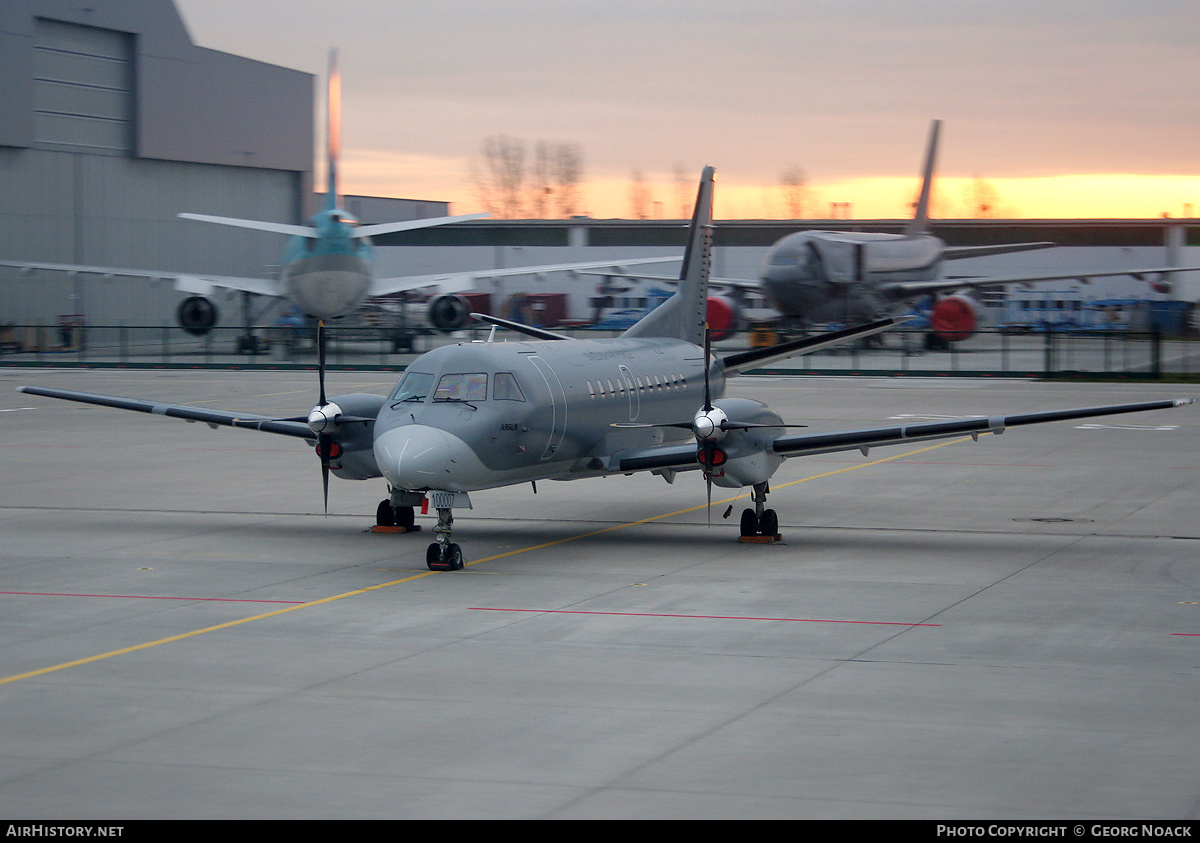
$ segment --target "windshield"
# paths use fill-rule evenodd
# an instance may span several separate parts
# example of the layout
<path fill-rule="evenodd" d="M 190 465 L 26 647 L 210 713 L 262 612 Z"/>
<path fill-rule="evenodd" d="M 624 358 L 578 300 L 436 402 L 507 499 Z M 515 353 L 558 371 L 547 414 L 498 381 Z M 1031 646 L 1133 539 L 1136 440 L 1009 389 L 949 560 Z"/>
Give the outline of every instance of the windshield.
<path fill-rule="evenodd" d="M 444 374 L 439 382 L 433 398 L 434 401 L 481 401 L 486 400 L 488 376 L 483 373 Z"/>
<path fill-rule="evenodd" d="M 402 377 L 391 397 L 392 402 L 411 401 L 423 401 L 427 396 L 433 381 L 433 374 L 409 371 Z"/>

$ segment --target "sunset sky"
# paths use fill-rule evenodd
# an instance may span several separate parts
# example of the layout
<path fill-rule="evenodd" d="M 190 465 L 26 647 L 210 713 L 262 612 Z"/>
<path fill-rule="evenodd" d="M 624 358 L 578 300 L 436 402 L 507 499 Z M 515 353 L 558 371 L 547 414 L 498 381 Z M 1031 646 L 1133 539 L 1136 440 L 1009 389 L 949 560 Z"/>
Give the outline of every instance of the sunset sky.
<path fill-rule="evenodd" d="M 696 177 L 706 163 L 718 168 L 718 218 L 785 217 L 780 174 L 796 164 L 808 175 L 811 216 L 828 216 L 831 202 L 848 203 L 855 218 L 907 217 L 931 119 L 943 119 L 934 213 L 941 217 L 970 216 L 969 194 L 981 180 L 993 196 L 993 214 L 1014 217 L 1180 217 L 1200 206 L 1200 9 L 1194 0 L 757 0 L 440 0 L 437 4 L 370 0 L 175 0 L 196 44 L 312 73 L 323 89 L 328 49 L 338 47 L 343 85 L 343 191 L 353 193 L 452 201 L 455 214 L 481 209 L 468 177 L 486 136 L 578 143 L 584 158 L 583 210 L 593 217 L 630 217 L 632 173 L 640 169 L 651 188 L 655 216 L 679 216 L 677 169 Z"/>

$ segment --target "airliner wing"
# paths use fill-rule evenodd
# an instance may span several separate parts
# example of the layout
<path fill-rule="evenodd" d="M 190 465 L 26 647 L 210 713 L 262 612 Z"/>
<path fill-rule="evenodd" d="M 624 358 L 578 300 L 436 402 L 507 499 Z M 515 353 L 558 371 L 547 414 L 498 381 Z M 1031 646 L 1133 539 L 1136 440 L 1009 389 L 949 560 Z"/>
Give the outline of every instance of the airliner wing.
<path fill-rule="evenodd" d="M 641 258 L 580 263 L 570 263 L 472 271 L 456 273 L 373 279 L 368 295 L 375 296 L 436 286 L 441 293 L 454 293 L 467 291 L 476 288 L 480 282 L 494 278 L 607 268 L 624 275 L 623 267 L 632 264 L 644 264 L 677 262 L 682 258 L 676 256 L 660 258 Z"/>
<path fill-rule="evenodd" d="M 1056 247 L 1054 242 L 1036 242 L 974 246 L 944 247 L 942 251 L 942 260 L 952 260 L 1037 250 Z"/>
<path fill-rule="evenodd" d="M 1026 285 L 1038 282 L 1061 280 L 1078 280 L 1087 283 L 1093 278 L 1105 277 L 1132 276 L 1140 280 L 1151 280 L 1147 276 L 1161 276 L 1150 283 L 1161 284 L 1163 279 L 1177 272 L 1200 271 L 1200 267 L 1157 267 L 1133 269 L 1094 271 L 1082 271 L 1028 275 L 966 277 L 941 279 L 923 282 L 906 282 L 887 285 L 884 289 L 891 297 L 898 299 L 940 292 L 965 289 L 982 289 L 1012 284 Z"/>
<path fill-rule="evenodd" d="M 210 295 L 215 287 L 233 289 L 262 295 L 278 297 L 283 295 L 282 285 L 273 279 L 214 275 L 198 275 L 165 271 L 158 271 L 112 267 L 29 262 L 0 261 L 0 266 L 15 268 L 26 274 L 36 271 L 59 272 L 67 274 L 96 276 L 103 279 L 120 277 L 137 278 L 152 281 L 171 281 L 176 289 L 196 295 Z"/>

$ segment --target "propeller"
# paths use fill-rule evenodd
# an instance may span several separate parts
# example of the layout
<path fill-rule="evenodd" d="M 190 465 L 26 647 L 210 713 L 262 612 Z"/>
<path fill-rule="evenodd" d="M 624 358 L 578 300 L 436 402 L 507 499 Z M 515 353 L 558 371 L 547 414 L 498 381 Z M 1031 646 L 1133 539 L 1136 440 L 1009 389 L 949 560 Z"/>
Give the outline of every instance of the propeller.
<path fill-rule="evenodd" d="M 801 424 L 762 423 L 743 422 L 731 420 L 723 409 L 712 404 L 711 375 L 711 332 L 706 322 L 704 329 L 704 404 L 690 422 L 646 423 L 628 422 L 612 423 L 613 428 L 670 428 L 690 430 L 698 443 L 697 459 L 705 478 L 708 520 L 711 526 L 711 500 L 714 471 L 725 462 L 725 454 L 717 446 L 724 438 L 728 431 L 745 430 L 760 428 L 802 428 L 808 426 Z"/>
<path fill-rule="evenodd" d="M 328 513 L 328 499 L 330 460 L 340 455 L 341 447 L 333 438 L 331 434 L 341 420 L 342 412 L 340 406 L 327 401 L 325 382 L 326 360 L 326 339 L 323 319 L 317 326 L 318 374 L 319 384 L 319 402 L 310 412 L 306 420 L 309 427 L 317 436 L 316 451 L 321 463 L 324 510 L 326 517 Z"/>

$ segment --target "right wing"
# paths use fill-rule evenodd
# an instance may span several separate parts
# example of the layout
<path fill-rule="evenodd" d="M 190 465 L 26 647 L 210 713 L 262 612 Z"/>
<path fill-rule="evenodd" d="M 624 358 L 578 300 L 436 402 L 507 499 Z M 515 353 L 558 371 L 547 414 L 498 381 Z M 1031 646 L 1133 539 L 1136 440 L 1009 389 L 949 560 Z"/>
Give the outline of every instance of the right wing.
<path fill-rule="evenodd" d="M 302 439 L 312 443 L 317 442 L 317 436 L 304 422 L 275 418 L 253 414 L 214 410 L 192 406 L 160 403 L 151 401 L 77 391 L 33 386 L 20 386 L 18 392 L 114 408 L 183 419 L 190 422 L 203 422 L 212 427 L 225 426 L 250 429 Z"/>
<path fill-rule="evenodd" d="M 977 441 L 981 434 L 1001 434 L 1009 427 L 1172 408 L 1193 404 L 1193 398 L 1138 403 L 987 417 L 981 417 L 824 433 L 809 433 L 779 436 L 770 441 L 769 450 L 785 458 L 857 450 L 866 456 L 871 448 L 924 441 L 969 436 Z M 623 473 L 642 471 L 686 470 L 697 468 L 697 444 L 692 441 L 686 443 L 623 451 L 609 457 L 605 466 L 607 471 Z"/>

